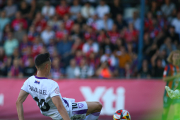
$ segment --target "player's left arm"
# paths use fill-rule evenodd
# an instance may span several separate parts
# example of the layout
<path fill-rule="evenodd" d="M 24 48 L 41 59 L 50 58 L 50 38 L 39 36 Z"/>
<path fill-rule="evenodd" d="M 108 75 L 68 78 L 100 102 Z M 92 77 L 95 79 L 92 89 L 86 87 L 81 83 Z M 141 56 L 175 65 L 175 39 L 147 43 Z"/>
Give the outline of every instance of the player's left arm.
<path fill-rule="evenodd" d="M 24 114 L 23 107 L 23 103 L 26 99 L 29 94 L 30 93 L 28 93 L 23 90 L 21 90 L 19 94 L 18 98 L 16 102 L 16 106 L 19 120 L 24 120 Z"/>

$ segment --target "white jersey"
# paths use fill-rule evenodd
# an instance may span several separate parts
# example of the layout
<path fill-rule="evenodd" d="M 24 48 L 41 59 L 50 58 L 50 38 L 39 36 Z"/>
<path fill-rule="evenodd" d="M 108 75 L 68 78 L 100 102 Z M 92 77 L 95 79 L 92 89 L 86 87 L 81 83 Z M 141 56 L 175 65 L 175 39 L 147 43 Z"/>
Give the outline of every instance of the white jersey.
<path fill-rule="evenodd" d="M 31 75 L 24 83 L 24 84 L 21 89 L 25 91 L 31 95 L 32 97 L 36 102 L 39 107 L 41 112 L 43 115 L 51 117 L 52 119 L 57 118 L 62 119 L 62 118 L 59 113 L 57 109 L 53 103 L 51 98 L 55 96 L 59 96 L 60 97 L 62 101 L 64 106 L 69 114 L 70 114 L 69 109 L 69 102 L 66 101 L 68 100 L 63 99 L 59 91 L 59 87 L 57 83 L 57 82 L 54 81 L 50 79 L 42 77 L 32 76 Z"/>

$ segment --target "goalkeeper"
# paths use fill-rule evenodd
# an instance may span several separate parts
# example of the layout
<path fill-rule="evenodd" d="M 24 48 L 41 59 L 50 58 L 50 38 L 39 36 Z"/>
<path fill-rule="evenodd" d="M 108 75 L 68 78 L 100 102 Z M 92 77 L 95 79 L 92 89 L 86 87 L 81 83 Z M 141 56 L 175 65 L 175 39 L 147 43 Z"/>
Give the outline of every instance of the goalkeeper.
<path fill-rule="evenodd" d="M 163 111 L 162 120 L 167 120 L 167 118 L 170 106 L 173 104 L 174 104 L 174 119 L 172 120 L 179 120 L 180 118 L 180 99 L 176 99 L 178 95 L 177 95 L 179 91 L 172 91 L 176 89 L 180 86 L 180 61 L 180 51 L 178 50 L 174 50 L 176 51 L 172 51 L 166 60 L 170 63 L 165 67 L 163 75 L 163 79 L 166 83 L 166 90 L 170 90 L 166 92 L 166 91 L 164 92 L 163 103 Z M 171 99 L 172 98 L 174 99 Z"/>

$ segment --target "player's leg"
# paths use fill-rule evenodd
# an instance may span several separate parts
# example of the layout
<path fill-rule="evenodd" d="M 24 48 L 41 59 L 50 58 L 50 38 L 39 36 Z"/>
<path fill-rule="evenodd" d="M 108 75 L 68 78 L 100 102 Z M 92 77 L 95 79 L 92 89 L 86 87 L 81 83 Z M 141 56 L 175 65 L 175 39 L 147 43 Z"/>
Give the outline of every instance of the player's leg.
<path fill-rule="evenodd" d="M 102 107 L 102 104 L 98 102 L 86 102 L 88 107 L 88 110 L 86 115 L 87 115 L 85 120 L 98 120 Z"/>
<path fill-rule="evenodd" d="M 166 91 L 163 98 L 163 109 L 162 120 L 167 120 L 168 115 L 170 107 L 170 106 L 172 103 L 172 99 L 167 96 L 166 93 Z"/>
<path fill-rule="evenodd" d="M 180 120 L 180 104 L 179 103 L 175 103 L 174 106 L 174 119 L 172 120 Z"/>
<path fill-rule="evenodd" d="M 166 107 L 168 108 L 163 108 L 162 120 L 167 120 L 168 115 L 169 111 L 169 108 L 171 107 Z"/>

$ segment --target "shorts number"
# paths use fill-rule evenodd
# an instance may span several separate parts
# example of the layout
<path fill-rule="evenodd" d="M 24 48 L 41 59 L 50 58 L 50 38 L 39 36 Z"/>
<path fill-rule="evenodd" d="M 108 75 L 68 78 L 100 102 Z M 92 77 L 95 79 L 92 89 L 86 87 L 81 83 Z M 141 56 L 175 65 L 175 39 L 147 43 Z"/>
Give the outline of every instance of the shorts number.
<path fill-rule="evenodd" d="M 72 110 L 78 108 L 77 103 L 72 103 Z"/>
<path fill-rule="evenodd" d="M 42 112 L 43 111 L 44 112 L 49 110 L 50 108 L 49 104 L 44 101 L 46 100 L 42 99 L 39 101 L 39 100 L 36 96 L 34 99 L 37 103 L 38 101 L 38 105 Z M 46 107 L 47 108 L 43 108 L 42 105 Z"/>

